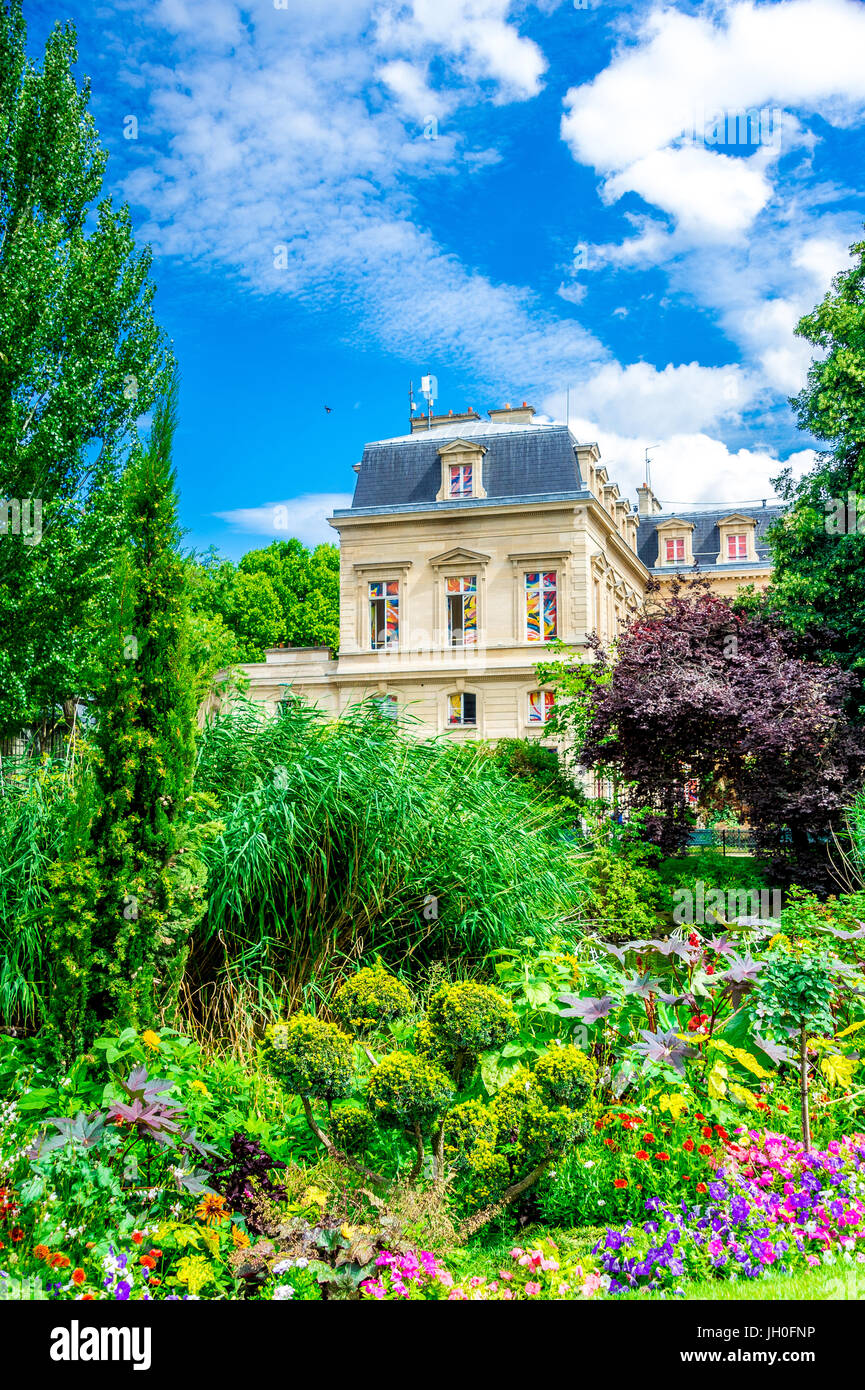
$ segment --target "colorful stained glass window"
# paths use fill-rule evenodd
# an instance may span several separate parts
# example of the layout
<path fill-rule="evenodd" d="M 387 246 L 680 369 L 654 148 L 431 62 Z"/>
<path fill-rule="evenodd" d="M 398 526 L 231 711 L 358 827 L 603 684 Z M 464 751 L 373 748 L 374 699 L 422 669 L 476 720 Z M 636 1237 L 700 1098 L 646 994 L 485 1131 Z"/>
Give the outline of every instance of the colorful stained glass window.
<path fill-rule="evenodd" d="M 381 580 L 369 582 L 370 624 L 370 646 L 374 651 L 397 645 L 399 637 L 399 580 Z"/>
<path fill-rule="evenodd" d="M 548 641 L 557 637 L 557 576 L 554 572 L 527 572 L 525 576 L 526 604 L 526 634 L 529 641 Z"/>
<path fill-rule="evenodd" d="M 452 498 L 471 497 L 473 493 L 473 464 L 462 464 L 449 466 L 449 496 Z"/>
<path fill-rule="evenodd" d="M 454 646 L 474 645 L 477 641 L 477 576 L 446 577 L 446 591 L 448 634 L 449 645 Z"/>
<path fill-rule="evenodd" d="M 474 726 L 477 722 L 477 698 L 475 694 L 467 693 L 456 693 L 448 696 L 448 723 L 452 726 Z"/>
<path fill-rule="evenodd" d="M 747 559 L 747 535 L 743 534 L 733 535 L 728 533 L 727 540 L 727 551 L 728 559 Z"/>
<path fill-rule="evenodd" d="M 667 538 L 665 541 L 665 551 L 666 563 L 670 564 L 679 563 L 683 563 L 685 558 L 685 543 L 684 538 Z"/>
<path fill-rule="evenodd" d="M 528 697 L 528 719 L 530 723 L 544 724 L 548 721 L 554 704 L 554 694 L 550 691 L 532 691 Z"/>

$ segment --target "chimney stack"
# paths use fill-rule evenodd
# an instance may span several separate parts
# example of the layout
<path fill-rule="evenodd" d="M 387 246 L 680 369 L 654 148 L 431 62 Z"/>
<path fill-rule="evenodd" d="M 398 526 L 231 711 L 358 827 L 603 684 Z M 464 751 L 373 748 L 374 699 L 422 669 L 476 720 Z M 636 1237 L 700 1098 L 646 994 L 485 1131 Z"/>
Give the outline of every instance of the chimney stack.
<path fill-rule="evenodd" d="M 530 423 L 536 411 L 524 401 L 519 407 L 513 407 L 510 402 L 501 408 L 490 409 L 488 413 L 490 420 L 494 423 Z"/>
<path fill-rule="evenodd" d="M 645 483 L 637 488 L 638 500 L 638 512 L 640 517 L 648 517 L 662 512 L 662 507 L 648 484 Z"/>

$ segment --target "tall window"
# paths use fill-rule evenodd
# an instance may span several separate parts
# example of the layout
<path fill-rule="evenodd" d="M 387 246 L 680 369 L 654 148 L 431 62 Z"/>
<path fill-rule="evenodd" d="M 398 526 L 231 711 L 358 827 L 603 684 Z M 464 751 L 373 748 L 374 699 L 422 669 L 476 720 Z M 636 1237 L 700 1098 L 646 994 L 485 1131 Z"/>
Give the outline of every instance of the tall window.
<path fill-rule="evenodd" d="M 528 700 L 528 722 L 535 724 L 544 724 L 549 720 L 554 704 L 554 693 L 550 691 L 534 691 L 529 693 Z"/>
<path fill-rule="evenodd" d="M 370 581 L 369 590 L 370 624 L 370 646 L 374 651 L 397 645 L 399 637 L 399 580 Z"/>
<path fill-rule="evenodd" d="M 681 537 L 675 538 L 667 538 L 665 541 L 665 559 L 667 564 L 683 563 L 685 559 L 685 540 Z"/>
<path fill-rule="evenodd" d="M 390 694 L 385 694 L 374 697 L 373 703 L 379 715 L 383 718 L 394 720 L 398 718 L 398 705 L 397 696 Z"/>
<path fill-rule="evenodd" d="M 557 576 L 554 572 L 529 572 L 525 574 L 526 616 L 526 635 L 528 641 L 545 641 L 552 640 L 558 636 L 557 619 Z"/>
<path fill-rule="evenodd" d="M 450 726 L 475 726 L 477 722 L 477 698 L 475 694 L 467 693 L 454 693 L 448 697 L 448 722 Z"/>
<path fill-rule="evenodd" d="M 452 498 L 471 497 L 473 493 L 473 464 L 463 464 L 461 465 L 450 465 L 449 470 L 449 496 Z"/>
<path fill-rule="evenodd" d="M 747 534 L 728 534 L 727 539 L 727 558 L 731 560 L 747 558 Z"/>
<path fill-rule="evenodd" d="M 474 645 L 477 641 L 477 577 L 473 576 L 447 577 L 446 582 L 448 637 L 449 645 L 454 646 Z"/>

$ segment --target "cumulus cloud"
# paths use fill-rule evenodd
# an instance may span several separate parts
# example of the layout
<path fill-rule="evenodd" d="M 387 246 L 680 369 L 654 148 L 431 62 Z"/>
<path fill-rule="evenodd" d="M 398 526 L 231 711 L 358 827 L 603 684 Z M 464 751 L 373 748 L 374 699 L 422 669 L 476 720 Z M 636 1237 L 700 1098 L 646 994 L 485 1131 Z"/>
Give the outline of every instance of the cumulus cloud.
<path fill-rule="evenodd" d="M 228 523 L 236 534 L 264 536 L 274 539 L 287 539 L 294 536 L 309 547 L 324 542 L 335 543 L 337 534 L 325 519 L 337 509 L 350 507 L 352 494 L 329 493 L 303 495 L 278 502 L 266 503 L 260 506 L 217 512 L 215 516 Z"/>

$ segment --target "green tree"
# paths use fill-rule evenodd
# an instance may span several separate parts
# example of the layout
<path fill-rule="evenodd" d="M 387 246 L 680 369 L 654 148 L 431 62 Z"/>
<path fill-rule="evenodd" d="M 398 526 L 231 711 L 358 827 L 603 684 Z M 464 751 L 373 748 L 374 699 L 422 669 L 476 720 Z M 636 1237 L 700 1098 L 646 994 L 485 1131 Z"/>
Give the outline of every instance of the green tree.
<path fill-rule="evenodd" d="M 54 962 L 53 1018 L 66 1050 L 89 1042 L 98 1023 L 111 1017 L 123 1026 L 148 1021 L 175 993 L 185 959 L 189 932 L 204 910 L 203 871 L 196 857 L 195 804 L 192 797 L 196 704 L 189 659 L 188 606 L 184 563 L 178 552 L 177 490 L 171 456 L 176 406 L 176 380 L 156 409 L 148 443 L 135 448 L 124 475 L 123 504 L 127 539 L 115 569 L 112 622 L 101 654 L 104 674 L 96 696 L 91 777 L 84 779 L 63 855 L 53 875 L 52 951 Z"/>
<path fill-rule="evenodd" d="M 821 351 L 809 370 L 807 386 L 794 401 L 800 426 L 825 444 L 812 469 L 796 483 L 788 470 L 774 482 L 790 508 L 770 533 L 775 569 L 769 601 L 797 632 L 804 633 L 820 624 L 819 644 L 822 657 L 835 660 L 865 680 L 865 241 L 852 246 L 853 266 L 837 275 L 822 302 L 799 322 L 796 332 Z"/>
<path fill-rule="evenodd" d="M 166 383 L 171 356 L 153 318 L 150 252 L 136 254 L 128 210 L 100 196 L 106 159 L 88 108 L 90 86 L 75 81 L 76 45 L 72 27 L 55 27 L 38 67 L 27 56 L 20 0 L 0 0 L 0 493 L 14 526 L 12 498 L 29 522 L 31 534 L 0 535 L 0 734 L 69 710 L 93 679 L 94 635 L 104 628 L 110 602 L 112 559 L 120 546 L 118 476 L 134 436 L 136 419 L 151 408 Z"/>
<path fill-rule="evenodd" d="M 267 574 L 239 572 L 235 576 L 229 599 L 227 621 L 237 637 L 242 660 L 249 662 L 262 661 L 267 648 L 276 646 L 282 640 L 285 630 L 283 610 L 273 585 Z"/>
<path fill-rule="evenodd" d="M 336 650 L 339 639 L 339 553 L 337 545 L 321 544 L 310 552 L 296 537 L 286 541 L 275 541 L 265 548 L 247 553 L 240 562 L 239 569 L 242 574 L 266 575 L 273 587 L 282 609 L 283 632 L 279 639 L 295 647 L 327 645 Z"/>

